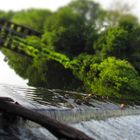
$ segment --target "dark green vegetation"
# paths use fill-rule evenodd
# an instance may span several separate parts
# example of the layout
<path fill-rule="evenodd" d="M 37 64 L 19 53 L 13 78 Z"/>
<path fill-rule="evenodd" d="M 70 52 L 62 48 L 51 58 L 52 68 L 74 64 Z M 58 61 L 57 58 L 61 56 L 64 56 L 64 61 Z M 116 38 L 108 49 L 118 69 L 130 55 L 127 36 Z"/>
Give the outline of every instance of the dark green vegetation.
<path fill-rule="evenodd" d="M 31 9 L 26 11 L 22 11 L 14 13 L 7 13 L 1 12 L 1 17 L 4 17 L 16 23 L 27 26 L 42 32 L 42 37 L 31 36 L 24 39 L 17 37 L 13 37 L 14 41 L 20 44 L 17 48 L 18 52 L 23 52 L 31 57 L 24 56 L 24 57 L 6 50 L 3 50 L 4 54 L 9 58 L 9 65 L 16 70 L 17 73 L 24 78 L 29 78 L 29 85 L 43 87 L 52 88 L 73 89 L 82 90 L 99 95 L 121 98 L 125 98 L 140 97 L 140 25 L 136 17 L 127 13 L 120 14 L 122 13 L 119 11 L 106 11 L 101 8 L 100 5 L 90 0 L 74 0 L 66 6 L 61 8 L 55 12 L 52 12 L 48 10 L 41 10 Z M 10 47 L 15 49 L 15 45 Z"/>

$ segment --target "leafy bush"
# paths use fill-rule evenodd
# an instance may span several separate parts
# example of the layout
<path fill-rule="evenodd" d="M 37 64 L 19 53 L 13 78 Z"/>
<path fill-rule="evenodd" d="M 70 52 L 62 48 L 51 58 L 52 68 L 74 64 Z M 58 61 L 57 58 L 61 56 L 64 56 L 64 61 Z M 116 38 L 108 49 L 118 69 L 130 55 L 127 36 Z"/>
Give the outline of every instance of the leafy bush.
<path fill-rule="evenodd" d="M 99 64 L 94 64 L 90 65 L 90 70 L 87 74 L 87 78 L 86 78 L 85 82 L 91 90 L 97 94 L 101 95 L 105 95 L 117 97 L 125 96 L 130 95 L 134 96 L 135 95 L 140 93 L 140 78 L 137 72 L 132 65 L 128 62 L 124 60 L 119 60 L 113 57 L 109 57 Z"/>

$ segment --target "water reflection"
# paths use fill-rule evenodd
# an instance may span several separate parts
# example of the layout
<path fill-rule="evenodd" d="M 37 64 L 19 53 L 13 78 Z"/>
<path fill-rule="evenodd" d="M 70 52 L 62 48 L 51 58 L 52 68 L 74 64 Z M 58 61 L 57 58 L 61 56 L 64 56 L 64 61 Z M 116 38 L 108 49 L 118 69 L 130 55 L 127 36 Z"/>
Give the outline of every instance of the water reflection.
<path fill-rule="evenodd" d="M 30 105 L 34 103 L 36 104 L 38 103 L 41 108 L 41 105 L 44 105 L 49 108 L 53 106 L 53 107 L 62 108 L 74 108 L 79 107 L 81 106 L 74 101 L 77 99 L 78 99 L 83 96 L 84 98 L 85 94 L 77 92 L 67 91 L 65 91 L 57 89 L 49 89 L 43 88 L 27 87 L 23 87 L 3 84 L 1 85 L 0 83 L 0 91 L 4 94 L 2 95 L 0 92 L 0 96 L 7 96 L 10 97 L 14 98 L 17 101 L 25 105 L 29 102 Z M 82 106 L 81 107 L 82 109 Z"/>
<path fill-rule="evenodd" d="M 96 120 L 104 119 L 110 117 L 116 117 L 116 116 L 140 114 L 140 107 L 137 107 L 137 110 L 135 105 L 133 108 L 132 106 L 127 109 L 123 110 L 124 111 L 120 110 L 119 106 L 109 102 L 103 102 L 93 99 L 91 100 L 90 105 L 90 106 L 83 103 L 79 105 L 75 101 L 75 99 L 80 93 L 64 91 L 35 88 L 24 88 L 15 86 L 5 85 L 0 85 L 0 92 L 1 90 L 4 94 L 6 93 L 10 97 L 11 97 L 16 101 L 17 101 L 22 105 L 26 107 L 34 110 L 41 113 L 46 114 L 52 118 L 56 119 L 63 122 L 80 122 L 84 120 L 85 121 L 92 119 L 98 119 Z M 69 94 L 69 96 L 65 97 L 65 93 Z M 85 96 L 82 94 L 81 92 L 81 96 Z"/>
<path fill-rule="evenodd" d="M 59 63 L 55 61 L 45 58 L 41 58 L 35 57 L 37 58 L 31 58 L 24 55 L 21 55 L 6 49 L 2 49 L 2 51 L 6 57 L 8 61 L 9 66 L 13 69 L 14 69 L 17 74 L 24 79 L 28 79 L 28 84 L 29 86 L 40 87 L 50 88 L 55 89 L 53 88 L 66 89 L 74 89 L 72 90 L 80 89 L 82 82 L 77 79 L 72 73 L 70 70 L 66 69 Z M 13 77 L 14 79 L 14 76 Z"/>
<path fill-rule="evenodd" d="M 44 105 L 48 107 L 48 108 L 52 106 L 55 107 L 61 108 L 68 107 L 72 108 L 72 104 L 71 106 L 68 102 L 63 96 L 56 92 L 54 92 L 51 90 L 43 88 L 35 88 L 31 87 L 25 88 L 18 86 L 6 85 L 2 84 L 1 86 L 0 84 L 0 90 L 7 94 L 9 95 L 7 96 L 11 95 L 9 96 L 13 98 L 17 101 L 24 104 L 25 103 L 26 105 L 29 101 L 29 105 L 30 104 L 36 103 L 35 104 L 39 103 L 39 106 Z"/>

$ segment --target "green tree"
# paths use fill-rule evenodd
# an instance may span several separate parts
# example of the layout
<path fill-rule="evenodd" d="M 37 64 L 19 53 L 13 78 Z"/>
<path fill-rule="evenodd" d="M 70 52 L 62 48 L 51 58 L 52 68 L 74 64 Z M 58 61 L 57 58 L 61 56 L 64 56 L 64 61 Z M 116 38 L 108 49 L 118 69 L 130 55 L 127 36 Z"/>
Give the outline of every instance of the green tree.
<path fill-rule="evenodd" d="M 121 52 L 125 54 L 127 60 L 133 64 L 133 65 L 138 71 L 140 74 L 140 62 L 139 64 L 140 60 L 140 44 L 139 46 L 140 42 L 140 26 L 137 18 L 132 15 L 127 15 L 125 16 L 121 18 L 120 18 L 119 22 L 119 26 L 128 32 L 128 36 L 126 42 L 126 49 L 125 53 L 124 51 Z M 124 41 L 125 43 L 125 40 Z"/>
<path fill-rule="evenodd" d="M 0 10 L 0 19 L 4 19 L 11 20 L 15 13 L 16 12 L 10 11 L 7 12 Z"/>
<path fill-rule="evenodd" d="M 83 17 L 85 22 L 88 24 L 90 23 L 94 24 L 97 22 L 95 22 L 99 17 L 102 12 L 101 8 L 99 4 L 91 0 L 73 0 L 67 7 L 71 8 L 74 12 L 79 14 Z"/>
<path fill-rule="evenodd" d="M 16 12 L 13 17 L 12 20 L 14 22 L 19 24 L 24 25 L 28 27 L 32 28 L 38 31 L 43 32 L 44 23 L 51 14 L 52 13 L 48 10 L 38 9 L 29 9 L 29 10 Z"/>
<path fill-rule="evenodd" d="M 85 38 L 83 34 L 84 27 L 83 20 L 79 15 L 74 13 L 70 8 L 65 8 L 61 9 L 53 15 L 47 19 L 45 26 L 45 34 L 43 40 L 43 41 L 48 43 L 48 46 L 56 51 L 67 54 L 69 56 L 77 55 L 82 52 L 84 51 L 85 42 Z"/>
<path fill-rule="evenodd" d="M 132 97 L 136 95 L 139 95 L 140 91 L 140 78 L 136 70 L 135 69 L 128 61 L 115 59 L 114 57 L 109 57 L 99 64 L 94 64 L 90 65 L 90 70 L 87 74 L 87 78 L 86 78 L 85 82 L 94 93 L 101 95 L 105 95 L 113 97 L 125 97 L 129 96 Z"/>
<path fill-rule="evenodd" d="M 138 18 L 130 14 L 126 14 L 128 15 L 121 16 L 119 20 L 118 21 L 118 26 L 119 26 L 126 30 L 130 33 L 134 31 L 132 30 L 134 30 L 139 27 L 139 23 Z"/>
<path fill-rule="evenodd" d="M 103 12 L 98 4 L 93 1 L 89 0 L 75 0 L 66 6 L 61 8 L 55 13 L 46 21 L 45 28 L 44 42 L 47 42 L 49 46 L 50 46 L 55 50 L 66 54 L 70 56 L 76 56 L 81 53 L 86 52 L 93 54 L 94 53 L 92 47 L 93 44 L 96 40 L 98 36 L 98 28 L 97 30 L 98 20 Z"/>
<path fill-rule="evenodd" d="M 125 59 L 126 59 L 133 64 L 136 69 L 140 72 L 140 67 L 139 69 L 140 63 L 140 56 L 139 58 L 140 50 L 140 46 L 139 48 L 140 40 L 140 27 L 137 18 L 131 15 L 127 14 L 128 15 L 123 15 L 117 22 L 118 25 L 112 26 L 113 27 L 108 27 L 108 29 L 103 32 L 102 32 L 97 41 L 93 46 L 94 49 L 97 55 L 103 59 L 109 56 L 114 56 L 118 58 Z"/>
<path fill-rule="evenodd" d="M 97 55 L 98 55 L 103 59 L 109 56 L 115 56 L 119 58 L 126 58 L 126 56 L 125 52 L 127 51 L 127 47 L 128 35 L 129 35 L 127 30 L 122 29 L 124 28 L 118 27 L 113 27 L 115 28 L 110 28 L 106 31 L 103 33 L 102 34 L 97 41 L 93 46 L 94 49 Z"/>
<path fill-rule="evenodd" d="M 102 20 L 104 15 L 105 15 L 105 11 L 101 8 L 99 4 L 92 0 L 73 0 L 67 7 L 71 8 L 72 10 L 73 11 L 81 16 L 83 20 L 84 24 L 84 31 L 83 29 L 85 40 L 85 51 L 91 54 L 93 54 L 94 53 L 92 47 L 91 47 L 96 40 L 98 36 L 98 32 L 100 32 L 100 31 L 102 27 L 102 25 L 100 28 L 100 24 Z"/>

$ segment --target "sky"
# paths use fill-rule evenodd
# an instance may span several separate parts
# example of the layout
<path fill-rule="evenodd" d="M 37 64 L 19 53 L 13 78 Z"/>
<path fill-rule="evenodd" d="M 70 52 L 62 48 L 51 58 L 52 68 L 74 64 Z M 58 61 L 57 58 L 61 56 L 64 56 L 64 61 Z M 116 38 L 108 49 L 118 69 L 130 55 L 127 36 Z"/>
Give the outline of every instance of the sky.
<path fill-rule="evenodd" d="M 122 3 L 127 3 L 131 8 L 131 12 L 135 15 L 140 19 L 140 13 L 139 15 L 140 11 L 140 0 L 95 0 L 98 2 L 102 5 L 103 8 L 108 9 L 115 5 L 116 6 L 115 4 L 117 3 L 114 1 L 118 1 Z"/>
<path fill-rule="evenodd" d="M 8 84 L 13 85 L 24 86 L 25 87 L 26 86 L 28 81 L 26 80 L 24 80 L 16 74 L 14 70 L 10 68 L 8 64 L 4 61 L 3 62 L 4 58 L 4 56 L 0 51 L 0 84 Z"/>
<path fill-rule="evenodd" d="M 52 9 L 50 10 L 54 11 L 58 9 L 58 7 L 63 6 L 69 3 L 72 0 L 0 0 L 1 1 L 3 1 L 0 4 L 0 10 L 10 11 L 9 10 L 17 11 L 30 8 L 43 8 Z M 139 16 L 140 10 L 140 0 L 95 0 L 95 1 L 100 3 L 104 8 L 109 9 L 110 6 L 111 8 L 111 3 L 115 3 L 115 1 L 119 1 L 124 2 L 122 1 L 129 3 L 129 5 L 134 5 L 133 9 L 133 13 L 137 15 L 137 17 L 138 15 L 140 20 L 140 14 Z"/>

